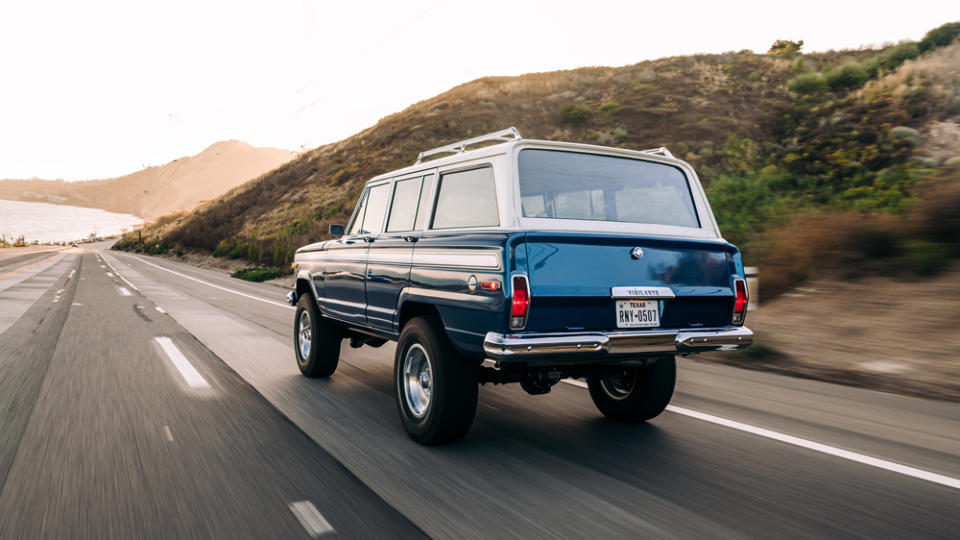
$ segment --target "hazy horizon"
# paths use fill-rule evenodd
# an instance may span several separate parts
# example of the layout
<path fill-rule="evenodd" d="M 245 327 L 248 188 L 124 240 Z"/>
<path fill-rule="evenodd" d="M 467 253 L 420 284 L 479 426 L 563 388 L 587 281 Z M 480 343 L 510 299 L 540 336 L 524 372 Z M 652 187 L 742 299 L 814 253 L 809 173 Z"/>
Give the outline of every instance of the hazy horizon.
<path fill-rule="evenodd" d="M 620 66 L 667 56 L 749 49 L 763 53 L 775 39 L 805 40 L 804 51 L 853 48 L 922 37 L 927 30 L 960 18 L 960 10 L 939 2 L 918 2 L 906 13 L 896 4 L 869 6 L 816 2 L 799 7 L 771 8 L 768 3 L 744 2 L 736 6 L 691 2 L 656 11 L 657 24 L 648 24 L 652 11 L 633 2 L 594 2 L 587 13 L 571 2 L 553 3 L 547 11 L 535 5 L 493 2 L 480 8 L 439 0 L 405 4 L 366 2 L 332 6 L 306 0 L 287 0 L 271 4 L 214 2 L 200 4 L 176 2 L 146 7 L 105 0 L 91 4 L 40 2 L 0 7 L 0 47 L 18 54 L 0 57 L 0 69 L 12 83 L 0 90 L 4 130 L 0 134 L 0 179 L 62 179 L 70 181 L 117 177 L 194 154 L 218 141 L 236 139 L 257 146 L 300 150 L 343 139 L 414 103 L 476 78 L 568 69 L 591 65 Z"/>

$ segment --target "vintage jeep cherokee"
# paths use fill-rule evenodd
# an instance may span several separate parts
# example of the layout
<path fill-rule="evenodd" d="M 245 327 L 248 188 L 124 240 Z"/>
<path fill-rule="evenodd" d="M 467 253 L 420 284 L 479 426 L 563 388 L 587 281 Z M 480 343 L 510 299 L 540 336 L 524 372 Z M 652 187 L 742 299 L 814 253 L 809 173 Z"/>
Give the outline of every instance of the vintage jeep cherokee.
<path fill-rule="evenodd" d="M 743 326 L 749 296 L 739 250 L 722 238 L 699 180 L 691 167 L 662 148 L 643 152 L 569 143 L 525 140 L 512 128 L 421 153 L 413 166 L 373 178 L 367 183 L 347 227 L 330 225 L 330 233 L 339 238 L 302 247 L 295 255 L 296 289 L 287 296 L 296 307 L 294 341 L 298 368 L 308 377 L 330 377 L 338 365 L 342 339 L 349 339 L 352 347 L 396 341 L 394 385 L 397 408 L 406 431 L 418 442 L 433 445 L 463 438 L 474 420 L 479 384 L 518 382 L 531 394 L 545 394 L 562 378 L 585 378 L 595 405 L 608 418 L 628 422 L 646 421 L 662 413 L 672 396 L 676 377 L 675 354 L 747 348 L 754 334 Z M 455 154 L 425 162 L 425 156 Z M 468 146 L 489 145 L 468 152 Z"/>

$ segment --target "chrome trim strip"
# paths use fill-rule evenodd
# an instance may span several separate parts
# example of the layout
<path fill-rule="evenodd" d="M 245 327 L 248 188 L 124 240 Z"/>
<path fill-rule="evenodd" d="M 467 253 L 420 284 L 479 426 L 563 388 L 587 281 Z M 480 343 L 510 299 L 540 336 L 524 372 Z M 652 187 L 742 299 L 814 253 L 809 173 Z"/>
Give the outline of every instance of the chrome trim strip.
<path fill-rule="evenodd" d="M 500 269 L 500 259 L 499 252 L 491 252 L 491 250 L 443 249 L 415 249 L 413 255 L 413 266 L 430 266 L 453 267 L 487 269 Z"/>
<path fill-rule="evenodd" d="M 546 333 L 540 334 L 502 334 L 488 331 L 484 340 L 484 351 L 490 357 L 498 361 L 522 361 L 526 358 L 535 358 L 543 356 L 555 356 L 571 358 L 689 353 L 717 350 L 734 350 L 746 348 L 753 343 L 754 332 L 745 327 L 727 327 L 714 329 L 690 330 L 658 330 L 611 332 L 594 332 L 579 334 Z"/>
<path fill-rule="evenodd" d="M 435 298 L 457 302 L 467 302 L 475 304 L 490 304 L 496 301 L 497 297 L 493 296 L 464 293 L 450 291 L 412 287 L 407 287 L 401 291 L 398 305 L 402 304 L 403 301 L 406 296 L 415 296 Z"/>
<path fill-rule="evenodd" d="M 611 296 L 615 299 L 640 298 L 674 298 L 675 294 L 670 287 L 649 286 L 620 286 L 611 288 Z"/>

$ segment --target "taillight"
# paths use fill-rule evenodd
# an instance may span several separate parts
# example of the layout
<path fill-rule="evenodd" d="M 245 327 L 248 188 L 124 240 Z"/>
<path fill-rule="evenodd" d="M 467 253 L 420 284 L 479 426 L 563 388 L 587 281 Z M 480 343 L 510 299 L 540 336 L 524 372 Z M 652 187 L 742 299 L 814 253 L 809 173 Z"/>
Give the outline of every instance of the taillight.
<path fill-rule="evenodd" d="M 747 309 L 749 296 L 746 281 L 741 278 L 737 278 L 734 282 L 735 294 L 736 294 L 732 319 L 732 323 L 736 325 L 742 325 L 744 322 Z"/>
<path fill-rule="evenodd" d="M 516 330 L 525 328 L 530 304 L 530 296 L 529 285 L 526 276 L 522 275 L 515 275 L 512 279 L 512 301 L 510 325 L 511 329 Z"/>

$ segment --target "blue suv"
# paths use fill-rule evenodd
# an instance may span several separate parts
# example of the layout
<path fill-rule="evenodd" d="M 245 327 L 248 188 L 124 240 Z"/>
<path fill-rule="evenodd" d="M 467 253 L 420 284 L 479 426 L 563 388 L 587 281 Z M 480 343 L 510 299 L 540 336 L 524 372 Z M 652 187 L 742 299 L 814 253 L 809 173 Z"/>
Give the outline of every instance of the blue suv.
<path fill-rule="evenodd" d="M 479 384 L 518 382 L 529 394 L 545 394 L 563 378 L 585 378 L 595 405 L 606 417 L 623 422 L 641 422 L 659 415 L 670 401 L 676 380 L 675 354 L 742 349 L 753 343 L 753 333 L 743 326 L 749 297 L 740 252 L 721 235 L 700 182 L 690 165 L 673 157 L 665 148 L 635 151 L 571 143 L 526 140 L 513 128 L 422 152 L 413 166 L 369 179 L 347 226 L 330 225 L 334 239 L 301 247 L 295 255 L 296 289 L 287 296 L 295 307 L 294 342 L 298 367 L 307 377 L 328 377 L 335 372 L 344 338 L 354 347 L 396 342 L 394 381 L 397 410 L 408 434 L 422 444 L 455 442 L 467 433 L 475 416 Z"/>

